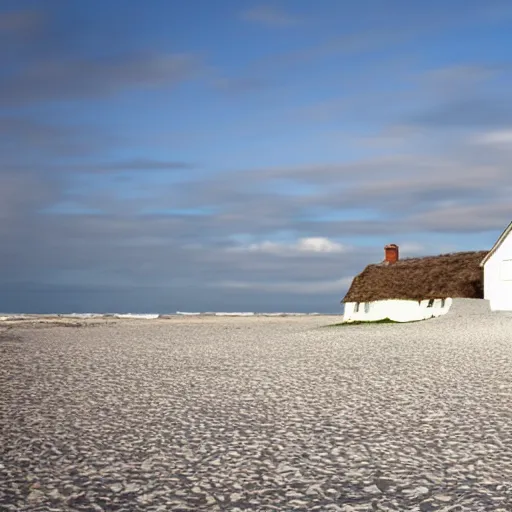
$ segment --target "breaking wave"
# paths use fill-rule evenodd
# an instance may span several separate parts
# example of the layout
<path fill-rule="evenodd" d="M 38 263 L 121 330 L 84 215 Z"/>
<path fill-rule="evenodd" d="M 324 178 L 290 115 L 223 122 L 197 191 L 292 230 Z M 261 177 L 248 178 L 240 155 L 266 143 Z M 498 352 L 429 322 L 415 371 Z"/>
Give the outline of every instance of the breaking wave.
<path fill-rule="evenodd" d="M 132 318 L 135 319 L 155 319 L 160 317 L 160 314 L 149 314 L 127 313 L 72 313 L 70 314 L 59 314 L 58 317 L 67 317 L 87 319 L 88 318 L 111 318 L 128 319 Z"/>
<path fill-rule="evenodd" d="M 160 317 L 162 315 L 158 314 L 139 314 L 128 313 L 124 314 L 116 314 L 112 315 L 113 317 L 117 318 L 121 318 L 148 319 L 156 319 Z"/>
<path fill-rule="evenodd" d="M 61 314 L 57 313 L 53 314 L 19 314 L 0 313 L 0 321 L 24 320 L 28 320 L 36 318 L 66 318 L 85 319 L 104 318 L 127 319 L 142 319 L 146 320 L 171 318 L 177 316 L 203 317 L 205 316 L 228 317 L 278 317 L 309 316 L 322 315 L 325 313 L 273 312 L 211 312 L 177 311 L 174 313 L 166 314 L 150 313 L 152 314 L 130 313 L 67 313 Z"/>
<path fill-rule="evenodd" d="M 261 313 L 257 312 L 187 312 L 177 311 L 175 315 L 192 316 L 216 316 L 241 317 L 264 316 L 272 317 L 289 316 L 303 316 L 322 315 L 319 313 L 307 313 L 285 312 L 265 312 Z"/>

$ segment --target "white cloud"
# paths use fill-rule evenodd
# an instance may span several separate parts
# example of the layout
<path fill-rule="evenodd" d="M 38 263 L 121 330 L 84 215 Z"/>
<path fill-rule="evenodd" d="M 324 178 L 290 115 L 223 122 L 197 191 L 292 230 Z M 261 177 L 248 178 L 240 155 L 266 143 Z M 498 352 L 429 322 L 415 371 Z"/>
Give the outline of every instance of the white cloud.
<path fill-rule="evenodd" d="M 341 253 L 347 251 L 347 247 L 324 237 L 309 237 L 307 238 L 300 238 L 296 243 L 285 243 L 266 241 L 260 243 L 252 244 L 231 249 L 237 251 L 255 252 L 280 255 L 289 255 L 305 253 Z"/>
<path fill-rule="evenodd" d="M 507 130 L 503 130 L 493 131 L 477 136 L 474 140 L 477 144 L 490 145 L 512 145 L 512 129 Z"/>
<path fill-rule="evenodd" d="M 313 294 L 329 293 L 334 292 L 344 293 L 351 283 L 354 277 L 350 276 L 335 280 L 310 281 L 306 282 L 294 281 L 270 282 L 225 281 L 220 283 L 212 283 L 213 286 L 219 286 L 224 288 L 248 290 L 249 291 L 260 291 L 276 293 Z"/>

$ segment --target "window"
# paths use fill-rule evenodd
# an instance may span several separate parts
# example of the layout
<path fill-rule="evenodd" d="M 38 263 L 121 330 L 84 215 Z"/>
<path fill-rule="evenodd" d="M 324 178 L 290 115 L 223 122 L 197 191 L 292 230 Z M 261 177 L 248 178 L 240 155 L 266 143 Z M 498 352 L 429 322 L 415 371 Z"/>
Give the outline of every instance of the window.
<path fill-rule="evenodd" d="M 444 308 L 445 306 L 445 299 L 443 299 L 445 298 L 441 299 L 441 308 Z"/>
<path fill-rule="evenodd" d="M 430 299 L 427 306 L 429 308 L 433 307 L 434 301 L 434 299 Z"/>
<path fill-rule="evenodd" d="M 357 312 L 355 313 L 359 312 L 359 302 L 356 302 L 354 308 L 354 312 Z"/>
<path fill-rule="evenodd" d="M 364 307 L 365 314 L 366 313 L 368 313 L 370 309 L 370 304 L 369 302 L 365 302 Z"/>

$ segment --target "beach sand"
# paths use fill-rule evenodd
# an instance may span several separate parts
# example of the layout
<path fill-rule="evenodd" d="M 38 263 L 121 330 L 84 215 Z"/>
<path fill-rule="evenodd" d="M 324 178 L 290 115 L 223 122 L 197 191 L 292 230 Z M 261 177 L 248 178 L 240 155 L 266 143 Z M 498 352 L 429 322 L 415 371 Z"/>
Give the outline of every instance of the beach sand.
<path fill-rule="evenodd" d="M 303 510 L 330 511 L 512 511 L 512 314 L 490 314 L 475 301 L 461 301 L 448 316 L 416 323 L 325 327 L 342 319 L 334 316 L 270 317 L 180 317 L 152 320 L 34 318 L 0 323 L 0 424 L 2 431 L 0 466 L 0 510 L 25 511 L 151 511 L 248 510 L 273 511 Z"/>

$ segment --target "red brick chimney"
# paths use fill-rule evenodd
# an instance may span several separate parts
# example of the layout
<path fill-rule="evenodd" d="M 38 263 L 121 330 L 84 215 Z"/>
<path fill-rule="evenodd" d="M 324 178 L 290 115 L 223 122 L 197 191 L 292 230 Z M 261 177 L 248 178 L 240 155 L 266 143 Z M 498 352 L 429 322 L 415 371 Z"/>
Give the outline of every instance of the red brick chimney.
<path fill-rule="evenodd" d="M 395 244 L 390 244 L 385 246 L 385 262 L 389 264 L 392 264 L 397 262 L 399 258 L 399 247 Z"/>

